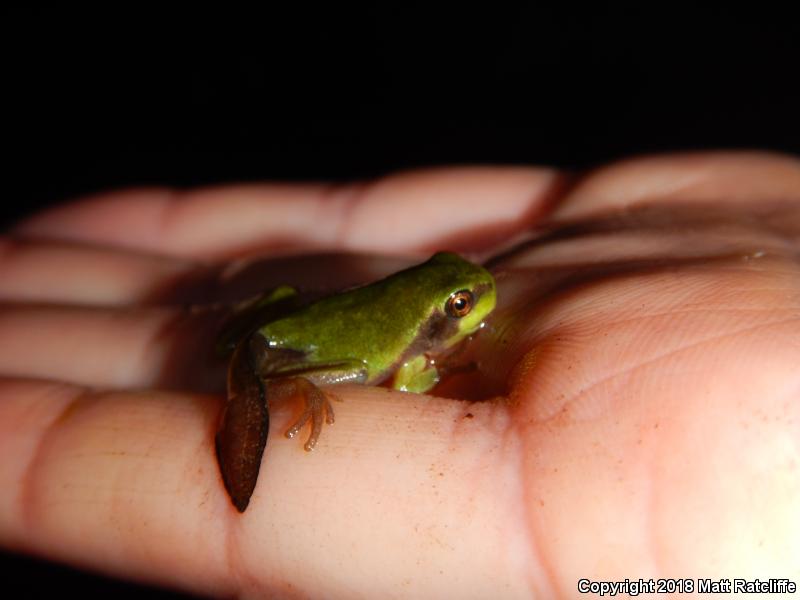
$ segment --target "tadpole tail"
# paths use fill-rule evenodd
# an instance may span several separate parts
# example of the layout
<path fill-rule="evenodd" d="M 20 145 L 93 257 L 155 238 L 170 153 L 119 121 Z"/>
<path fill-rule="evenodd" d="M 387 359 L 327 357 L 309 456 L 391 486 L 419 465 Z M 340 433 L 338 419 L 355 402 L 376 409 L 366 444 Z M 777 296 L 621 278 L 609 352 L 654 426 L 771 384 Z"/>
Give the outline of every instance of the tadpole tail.
<path fill-rule="evenodd" d="M 256 484 L 269 430 L 269 414 L 263 381 L 255 374 L 249 358 L 248 338 L 236 346 L 231 360 L 228 376 L 228 398 L 216 437 L 216 452 L 224 484 L 233 504 L 239 512 L 244 512 L 248 505 Z"/>

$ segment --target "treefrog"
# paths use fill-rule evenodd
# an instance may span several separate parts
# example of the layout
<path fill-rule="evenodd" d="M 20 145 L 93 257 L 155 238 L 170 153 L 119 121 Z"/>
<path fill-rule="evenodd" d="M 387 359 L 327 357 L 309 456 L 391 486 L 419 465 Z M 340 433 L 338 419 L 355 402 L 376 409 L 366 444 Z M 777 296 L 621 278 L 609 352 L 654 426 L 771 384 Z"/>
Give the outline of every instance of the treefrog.
<path fill-rule="evenodd" d="M 324 421 L 331 425 L 335 419 L 330 400 L 337 396 L 317 386 L 347 383 L 374 385 L 388 381 L 397 390 L 424 393 L 436 385 L 440 376 L 433 357 L 450 349 L 479 329 L 496 304 L 495 280 L 487 270 L 450 252 L 439 252 L 425 262 L 376 282 L 332 295 L 303 306 L 296 291 L 284 285 L 240 308 L 219 336 L 218 350 L 232 352 L 228 372 L 228 398 L 216 438 L 217 454 L 225 486 L 236 509 L 245 511 L 256 483 L 269 428 L 269 404 L 300 395 L 305 403 L 303 412 L 285 433 L 291 439 L 311 420 L 311 432 L 304 446 L 308 452 L 316 446 Z"/>

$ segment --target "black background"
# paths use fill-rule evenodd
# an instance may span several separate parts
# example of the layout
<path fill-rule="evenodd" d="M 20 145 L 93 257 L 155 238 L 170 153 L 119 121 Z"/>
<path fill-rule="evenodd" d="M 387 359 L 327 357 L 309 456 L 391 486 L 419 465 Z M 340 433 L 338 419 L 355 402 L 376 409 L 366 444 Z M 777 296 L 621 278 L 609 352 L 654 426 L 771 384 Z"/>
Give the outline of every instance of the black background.
<path fill-rule="evenodd" d="M 800 154 L 800 27 L 795 16 L 735 11 L 704 15 L 665 10 L 644 15 L 614 9 L 588 14 L 576 4 L 559 11 L 538 4 L 515 10 L 448 11 L 405 5 L 347 13 L 305 5 L 292 9 L 265 9 L 256 13 L 199 9 L 141 12 L 103 9 L 3 10 L 1 49 L 3 180 L 2 220 L 6 225 L 45 206 L 86 193 L 143 184 L 190 186 L 223 181 L 348 179 L 376 176 L 396 169 L 453 163 L 541 164 L 579 169 L 637 153 L 692 149 L 761 148 Z M 85 594 L 144 595 L 144 591 L 7 555 L 0 559 L 4 587 L 20 585 L 34 595 L 53 587 Z"/>

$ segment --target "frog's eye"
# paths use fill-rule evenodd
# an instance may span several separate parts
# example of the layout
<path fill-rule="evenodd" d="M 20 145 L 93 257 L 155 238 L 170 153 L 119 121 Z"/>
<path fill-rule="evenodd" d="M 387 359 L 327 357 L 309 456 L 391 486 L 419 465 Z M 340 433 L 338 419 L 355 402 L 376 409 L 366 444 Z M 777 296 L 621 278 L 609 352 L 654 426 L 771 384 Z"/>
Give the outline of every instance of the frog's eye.
<path fill-rule="evenodd" d="M 474 302 L 472 293 L 468 290 L 461 290 L 454 293 L 447 300 L 445 308 L 448 315 L 455 318 L 461 318 L 468 314 L 471 310 Z"/>

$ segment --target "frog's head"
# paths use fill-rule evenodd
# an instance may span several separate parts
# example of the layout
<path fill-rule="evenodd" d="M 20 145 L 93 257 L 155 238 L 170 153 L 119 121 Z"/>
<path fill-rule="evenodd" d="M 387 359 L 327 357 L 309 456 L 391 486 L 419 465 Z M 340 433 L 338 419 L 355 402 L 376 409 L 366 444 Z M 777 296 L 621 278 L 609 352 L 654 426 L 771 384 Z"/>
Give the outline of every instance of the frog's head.
<path fill-rule="evenodd" d="M 492 312 L 496 304 L 496 286 L 493 276 L 481 266 L 470 262 L 453 253 L 447 252 L 439 252 L 418 268 L 425 274 L 425 285 L 429 291 L 433 304 L 428 336 L 433 345 L 442 348 L 451 347 L 481 328 L 485 318 Z"/>

